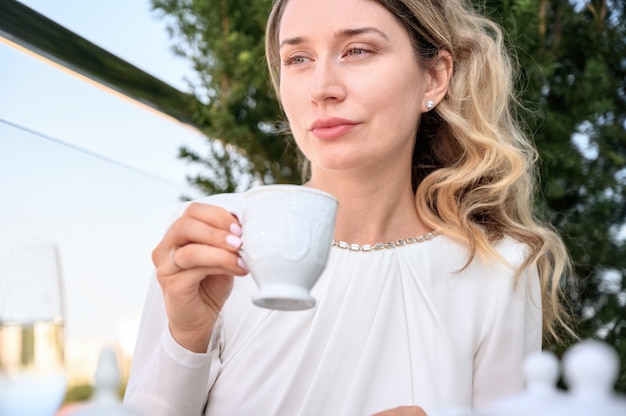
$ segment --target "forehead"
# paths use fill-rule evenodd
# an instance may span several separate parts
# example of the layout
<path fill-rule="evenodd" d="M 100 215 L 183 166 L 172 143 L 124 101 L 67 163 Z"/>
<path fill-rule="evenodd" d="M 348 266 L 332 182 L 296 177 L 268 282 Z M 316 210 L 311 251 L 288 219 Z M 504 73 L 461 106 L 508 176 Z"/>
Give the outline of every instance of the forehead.
<path fill-rule="evenodd" d="M 381 4 L 373 0 L 289 0 L 286 5 L 279 24 L 279 40 L 292 37 L 318 35 L 337 32 L 344 29 L 360 27 L 376 27 L 386 32 L 403 31 L 402 27 L 392 14 Z"/>

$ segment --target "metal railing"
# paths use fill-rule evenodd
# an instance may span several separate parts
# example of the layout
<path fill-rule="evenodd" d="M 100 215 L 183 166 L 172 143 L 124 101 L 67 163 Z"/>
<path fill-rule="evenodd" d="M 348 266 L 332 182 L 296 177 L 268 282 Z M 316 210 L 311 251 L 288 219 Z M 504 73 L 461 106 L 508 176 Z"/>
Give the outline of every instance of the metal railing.
<path fill-rule="evenodd" d="M 105 50 L 19 2 L 14 0 L 0 0 L 0 41 L 15 47 L 25 49 L 44 59 L 59 65 L 72 72 L 95 82 L 101 86 L 112 90 L 141 104 L 146 105 L 162 113 L 172 117 L 184 123 L 195 127 L 191 114 L 192 97 Z"/>

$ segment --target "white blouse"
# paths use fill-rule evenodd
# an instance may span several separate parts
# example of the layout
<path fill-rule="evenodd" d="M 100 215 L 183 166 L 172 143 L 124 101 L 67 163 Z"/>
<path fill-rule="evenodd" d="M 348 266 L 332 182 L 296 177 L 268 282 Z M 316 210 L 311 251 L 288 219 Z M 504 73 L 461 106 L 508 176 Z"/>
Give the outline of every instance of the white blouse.
<path fill-rule="evenodd" d="M 170 335 L 162 296 L 155 277 L 150 284 L 124 402 L 145 415 L 292 416 L 364 416 L 399 406 L 420 405 L 428 412 L 454 406 L 480 408 L 497 398 L 519 391 L 523 386 L 522 365 L 527 355 L 541 348 L 541 300 L 536 266 L 525 270 L 515 285 L 514 269 L 496 261 L 487 261 L 476 256 L 465 269 L 469 254 L 467 248 L 442 234 L 430 241 L 372 252 L 361 252 L 332 248 L 326 270 L 311 292 L 318 302 L 314 309 L 303 311 L 273 311 L 254 306 L 250 300 L 257 287 L 250 275 L 235 279 L 235 287 L 216 324 L 208 351 L 204 354 L 193 353 L 179 346 Z M 526 246 L 505 237 L 495 248 L 512 266 L 519 266 L 525 260 Z M 206 197 L 201 202 L 225 206 L 239 203 L 239 194 Z"/>

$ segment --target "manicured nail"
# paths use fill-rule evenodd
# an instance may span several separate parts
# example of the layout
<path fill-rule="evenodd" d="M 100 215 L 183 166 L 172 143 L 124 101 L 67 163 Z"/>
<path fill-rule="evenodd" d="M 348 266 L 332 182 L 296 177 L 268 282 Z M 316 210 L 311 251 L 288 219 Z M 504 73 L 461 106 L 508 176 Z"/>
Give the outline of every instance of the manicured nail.
<path fill-rule="evenodd" d="M 239 256 L 237 263 L 241 268 L 247 271 L 249 271 L 249 270 L 244 260 L 240 257 Z"/>
<path fill-rule="evenodd" d="M 227 244 L 234 248 L 239 249 L 242 244 L 242 240 L 237 236 L 230 234 L 226 237 L 226 240 Z"/>
<path fill-rule="evenodd" d="M 241 236 L 242 234 L 242 228 L 236 223 L 232 223 L 230 226 L 230 232 L 233 234 L 237 236 Z"/>

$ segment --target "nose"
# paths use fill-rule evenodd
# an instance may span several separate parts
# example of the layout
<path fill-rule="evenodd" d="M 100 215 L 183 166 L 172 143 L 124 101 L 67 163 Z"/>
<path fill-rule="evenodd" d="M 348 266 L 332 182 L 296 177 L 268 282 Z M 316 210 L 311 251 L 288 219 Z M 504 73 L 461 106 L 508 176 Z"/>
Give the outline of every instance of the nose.
<path fill-rule="evenodd" d="M 346 91 L 341 72 L 340 63 L 330 59 L 318 59 L 311 77 L 309 89 L 309 97 L 311 101 L 320 104 L 338 101 L 342 101 L 346 95 Z"/>

